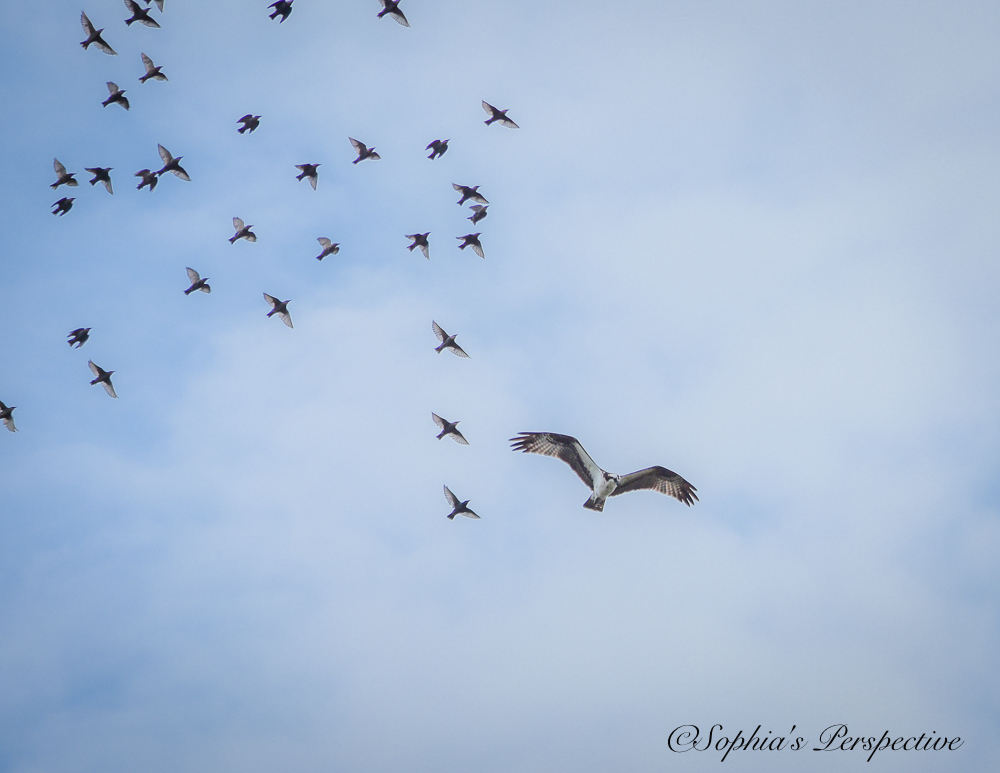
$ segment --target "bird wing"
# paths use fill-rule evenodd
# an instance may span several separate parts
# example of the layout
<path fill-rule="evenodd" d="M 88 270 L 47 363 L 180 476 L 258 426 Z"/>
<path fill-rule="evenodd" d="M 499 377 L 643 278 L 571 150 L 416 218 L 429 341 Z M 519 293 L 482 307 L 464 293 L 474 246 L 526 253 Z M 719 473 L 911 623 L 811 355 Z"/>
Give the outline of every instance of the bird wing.
<path fill-rule="evenodd" d="M 17 430 L 12 417 L 4 417 L 3 422 L 7 429 L 12 432 L 16 432 Z"/>
<path fill-rule="evenodd" d="M 318 178 L 315 172 L 308 176 L 309 181 L 313 189 L 316 190 L 317 186 Z"/>
<path fill-rule="evenodd" d="M 102 374 L 103 371 L 91 360 L 89 360 L 88 365 L 91 370 L 95 376 L 99 378 Z"/>
<path fill-rule="evenodd" d="M 163 13 L 164 5 L 164 0 L 155 0 L 157 6 L 159 11 Z"/>
<path fill-rule="evenodd" d="M 257 238 L 256 235 L 251 232 L 248 232 L 243 238 L 249 242 L 256 242 Z"/>
<path fill-rule="evenodd" d="M 164 164 L 168 164 L 172 162 L 173 158 L 169 151 L 165 147 L 158 143 L 158 152 Z"/>
<path fill-rule="evenodd" d="M 244 221 L 238 217 L 233 217 L 233 225 L 237 232 L 243 229 L 245 225 Z"/>
<path fill-rule="evenodd" d="M 89 38 L 96 30 L 92 23 L 87 16 L 85 12 L 81 12 L 81 24 L 85 33 L 86 33 Z"/>
<path fill-rule="evenodd" d="M 109 396 L 113 398 L 117 399 L 118 397 L 111 382 L 109 377 L 109 379 L 100 382 Z"/>
<path fill-rule="evenodd" d="M 120 91 L 119 87 L 113 82 L 106 82 L 107 87 L 109 92 L 112 96 Z"/>
<path fill-rule="evenodd" d="M 440 429 L 445 430 L 445 421 L 443 418 L 432 412 L 432 418 L 435 423 Z"/>
<path fill-rule="evenodd" d="M 436 322 L 432 320 L 432 328 L 435 335 L 442 344 L 446 339 L 448 334 Z"/>
<path fill-rule="evenodd" d="M 449 435 L 457 442 L 464 445 L 469 445 L 468 441 L 464 437 L 460 431 L 455 428 Z"/>
<path fill-rule="evenodd" d="M 593 491 L 598 481 L 603 477 L 603 470 L 595 463 L 575 437 L 554 433 L 520 432 L 517 437 L 510 439 L 513 450 L 528 453 L 535 453 L 555 457 L 567 463 L 586 485 Z"/>
<path fill-rule="evenodd" d="M 363 143 L 353 138 L 349 137 L 351 143 L 355 150 L 359 155 L 364 153 L 367 149 L 367 146 Z"/>
<path fill-rule="evenodd" d="M 66 169 L 64 165 L 56 159 L 54 159 L 53 166 L 54 170 L 58 177 L 62 178 L 61 177 L 66 174 Z"/>
<path fill-rule="evenodd" d="M 418 245 L 425 258 L 430 259 L 429 252 L 429 246 L 425 243 L 423 243 Z"/>
<path fill-rule="evenodd" d="M 471 245 L 475 253 L 481 258 L 485 258 L 484 252 L 482 247 L 478 240 L 477 240 L 473 242 L 472 241 Z"/>
<path fill-rule="evenodd" d="M 169 170 L 179 178 L 186 181 L 190 181 L 190 178 L 187 172 L 182 167 L 178 166 Z"/>
<path fill-rule="evenodd" d="M 266 293 L 263 293 L 265 299 L 272 307 L 272 308 L 276 307 L 277 303 L 278 303 L 278 299 Z"/>
<path fill-rule="evenodd" d="M 499 123 L 505 127 L 515 129 L 520 127 L 512 120 L 506 117 L 498 118 Z"/>
<path fill-rule="evenodd" d="M 454 508 L 458 506 L 460 502 L 456 496 L 451 491 L 445 484 L 443 487 L 444 495 L 449 504 Z"/>
<path fill-rule="evenodd" d="M 457 343 L 453 342 L 444 348 L 450 350 L 454 354 L 460 357 L 469 358 L 469 356 Z"/>
<path fill-rule="evenodd" d="M 186 271 L 189 279 L 193 284 L 199 282 L 201 278 L 197 271 L 187 266 Z"/>
<path fill-rule="evenodd" d="M 332 243 L 330 239 L 323 237 L 318 237 L 317 240 L 324 250 L 332 245 Z"/>
<path fill-rule="evenodd" d="M 406 27 L 410 26 L 405 16 L 401 10 L 397 7 L 387 14 L 391 17 L 401 25 Z"/>
<path fill-rule="evenodd" d="M 368 155 L 369 158 L 373 160 L 380 160 L 380 155 L 376 152 L 373 149 Z"/>
<path fill-rule="evenodd" d="M 468 208 L 477 214 L 485 211 L 487 206 L 480 205 L 472 205 Z"/>
<path fill-rule="evenodd" d="M 497 113 L 499 113 L 499 110 L 488 103 L 482 100 L 482 107 L 486 113 L 492 116 Z"/>
<path fill-rule="evenodd" d="M 468 197 L 475 201 L 479 202 L 483 204 L 489 204 L 488 200 L 483 196 L 477 192 L 472 192 Z"/>
<path fill-rule="evenodd" d="M 464 509 L 460 514 L 466 517 L 473 519 L 480 519 L 480 516 L 473 511 L 468 509 Z"/>
<path fill-rule="evenodd" d="M 287 311 L 278 312 L 278 315 L 284 323 L 284 324 L 290 328 L 293 328 L 293 324 L 290 316 Z"/>
<path fill-rule="evenodd" d="M 136 15 L 140 10 L 136 3 L 131 0 L 124 0 L 125 5 L 129 11 Z"/>
<path fill-rule="evenodd" d="M 678 474 L 661 466 L 655 466 L 621 476 L 618 486 L 610 495 L 614 496 L 631 491 L 645 489 L 654 490 L 673 497 L 689 506 L 698 500 L 696 488 Z"/>
<path fill-rule="evenodd" d="M 239 122 L 248 122 L 252 119 L 252 115 L 251 114 L 247 114 L 236 121 Z"/>
<path fill-rule="evenodd" d="M 141 57 L 146 70 L 147 74 L 149 74 L 155 70 L 155 66 L 152 60 L 145 54 L 141 52 Z"/>
<path fill-rule="evenodd" d="M 458 184 L 453 183 L 453 187 L 456 191 L 464 193 L 466 187 Z"/>
<path fill-rule="evenodd" d="M 437 139 L 436 141 L 432 141 L 429 145 L 424 148 L 426 149 L 430 149 L 434 148 L 436 150 Z"/>

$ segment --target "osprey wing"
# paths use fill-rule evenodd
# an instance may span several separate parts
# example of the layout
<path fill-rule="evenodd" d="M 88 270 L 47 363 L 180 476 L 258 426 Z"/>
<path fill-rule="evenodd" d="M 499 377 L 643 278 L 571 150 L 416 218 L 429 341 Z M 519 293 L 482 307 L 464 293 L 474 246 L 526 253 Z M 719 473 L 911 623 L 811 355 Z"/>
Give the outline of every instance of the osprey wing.
<path fill-rule="evenodd" d="M 644 489 L 653 490 L 673 497 L 689 506 L 699 499 L 696 493 L 697 489 L 682 477 L 676 473 L 661 466 L 655 466 L 621 476 L 618 487 L 610 494 L 614 496 L 631 491 Z"/>
<path fill-rule="evenodd" d="M 528 453 L 535 453 L 555 457 L 567 463 L 586 485 L 593 491 L 598 480 L 602 478 L 604 471 L 595 463 L 575 437 L 554 433 L 522 432 L 516 437 L 510 439 L 513 450 Z"/>

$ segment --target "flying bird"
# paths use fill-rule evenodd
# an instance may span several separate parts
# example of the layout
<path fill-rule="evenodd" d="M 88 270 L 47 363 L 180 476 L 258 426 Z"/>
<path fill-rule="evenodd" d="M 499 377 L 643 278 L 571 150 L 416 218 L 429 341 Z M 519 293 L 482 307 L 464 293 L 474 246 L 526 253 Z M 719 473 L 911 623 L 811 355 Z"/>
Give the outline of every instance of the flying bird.
<path fill-rule="evenodd" d="M 168 171 L 171 172 L 179 178 L 186 181 L 191 181 L 188 174 L 179 164 L 179 160 L 184 157 L 173 157 L 167 149 L 158 143 L 158 151 L 164 166 L 154 174 L 161 176 Z"/>
<path fill-rule="evenodd" d="M 464 445 L 468 445 L 468 442 L 456 427 L 459 421 L 449 422 L 445 419 L 432 412 L 432 418 L 435 423 L 442 431 L 437 435 L 437 439 L 441 439 L 447 435 L 457 442 Z"/>
<path fill-rule="evenodd" d="M 355 150 L 358 154 L 358 158 L 351 163 L 356 164 L 363 160 L 370 158 L 374 160 L 379 160 L 380 156 L 375 151 L 375 147 L 369 148 L 363 143 L 353 138 L 348 137 Z"/>
<path fill-rule="evenodd" d="M 125 90 L 120 89 L 114 82 L 108 82 L 106 83 L 110 96 L 101 103 L 105 107 L 112 103 L 119 103 L 125 110 L 130 110 L 129 100 L 124 96 Z"/>
<path fill-rule="evenodd" d="M 12 406 L 8 407 L 0 400 L 0 419 L 10 432 L 16 432 L 17 430 L 12 417 L 12 412 L 17 406 Z"/>
<path fill-rule="evenodd" d="M 265 316 L 270 317 L 276 313 L 287 327 L 293 328 L 292 321 L 287 309 L 287 305 L 291 300 L 282 301 L 277 298 L 266 293 L 263 293 L 265 300 L 272 306 L 272 310 Z"/>
<path fill-rule="evenodd" d="M 454 354 L 460 357 L 469 358 L 469 356 L 455 341 L 457 335 L 450 335 L 434 321 L 432 319 L 432 328 L 435 335 L 441 343 L 440 345 L 435 348 L 436 352 L 440 353 L 446 348 Z"/>
<path fill-rule="evenodd" d="M 404 14 L 399 8 L 399 0 L 380 0 L 383 7 L 382 11 L 378 13 L 378 19 L 388 15 L 399 24 L 406 27 L 410 26 Z"/>
<path fill-rule="evenodd" d="M 95 377 L 89 384 L 94 385 L 101 383 L 107 393 L 113 398 L 118 399 L 110 378 L 115 371 L 105 371 L 90 360 L 88 364 Z"/>
<path fill-rule="evenodd" d="M 53 204 L 54 209 L 53 214 L 62 216 L 72 208 L 74 197 L 64 197 Z"/>
<path fill-rule="evenodd" d="M 485 258 L 483 249 L 479 239 L 480 233 L 475 233 L 457 237 L 456 238 L 463 241 L 463 243 L 459 245 L 459 249 L 463 250 L 467 247 L 471 246 L 475 253 L 482 258 Z"/>
<path fill-rule="evenodd" d="M 244 125 L 237 130 L 241 134 L 247 132 L 252 133 L 259 125 L 259 120 L 261 116 L 253 116 L 252 114 L 248 114 L 237 120 Z"/>
<path fill-rule="evenodd" d="M 99 182 L 103 184 L 109 193 L 113 194 L 112 182 L 109 174 L 112 168 L 101 168 L 85 168 L 86 171 L 94 175 L 94 177 L 88 181 L 92 186 Z"/>
<path fill-rule="evenodd" d="M 68 173 L 64 165 L 55 158 L 53 164 L 55 173 L 57 174 L 57 181 L 49 186 L 53 189 L 57 189 L 60 185 L 65 184 L 70 187 L 74 187 L 78 186 L 78 182 L 74 178 L 76 173 Z"/>
<path fill-rule="evenodd" d="M 86 40 L 79 44 L 86 50 L 92 43 L 101 51 L 109 55 L 117 55 L 117 52 L 112 49 L 104 40 L 101 35 L 103 29 L 96 29 L 87 16 L 85 12 L 81 12 L 81 22 L 83 29 L 88 36 Z"/>
<path fill-rule="evenodd" d="M 649 489 L 671 496 L 689 506 L 698 500 L 695 487 L 679 475 L 663 467 L 657 466 L 623 475 L 606 472 L 595 463 L 576 438 L 566 435 L 552 433 L 520 432 L 517 437 L 510 439 L 513 450 L 556 457 L 567 463 L 594 493 L 582 506 L 597 511 L 602 511 L 607 498 L 631 491 Z"/>
<path fill-rule="evenodd" d="M 142 169 L 133 175 L 141 178 L 141 181 L 136 190 L 140 190 L 144 187 L 148 185 L 151 192 L 155 188 L 158 181 L 156 174 L 147 169 Z"/>
<path fill-rule="evenodd" d="M 322 247 L 322 251 L 320 255 L 316 256 L 316 260 L 320 261 L 327 256 L 337 254 L 339 251 L 339 243 L 334 243 L 329 239 L 325 237 L 318 237 L 317 240 Z"/>
<path fill-rule="evenodd" d="M 191 285 L 188 289 L 184 290 L 184 294 L 188 295 L 197 290 L 206 293 L 210 293 L 211 289 L 207 282 L 208 278 L 201 278 L 198 272 L 187 266 L 186 271 Z"/>
<path fill-rule="evenodd" d="M 415 248 L 419 247 L 425 258 L 429 259 L 429 245 L 427 237 L 428 237 L 430 232 L 427 232 L 422 234 L 413 234 L 407 235 L 404 237 L 413 240 L 413 243 L 408 246 L 407 249 L 412 252 Z"/>
<path fill-rule="evenodd" d="M 453 188 L 462 194 L 461 199 L 457 202 L 460 206 L 470 199 L 481 204 L 490 204 L 478 191 L 479 185 L 471 187 L 453 183 Z"/>
<path fill-rule="evenodd" d="M 433 140 L 425 149 L 432 151 L 428 158 L 432 160 L 443 155 L 447 151 L 449 140 Z"/>
<path fill-rule="evenodd" d="M 68 344 L 72 347 L 75 345 L 79 349 L 89 338 L 89 331 L 93 328 L 78 328 L 68 333 Z"/>
<path fill-rule="evenodd" d="M 141 58 L 147 73 L 139 78 L 140 82 L 143 83 L 150 79 L 161 81 L 168 81 L 168 78 L 161 72 L 162 66 L 155 66 L 153 62 L 145 53 L 141 53 Z"/>
<path fill-rule="evenodd" d="M 304 178 L 307 178 L 314 190 L 317 188 L 318 176 L 317 169 L 320 164 L 301 164 L 295 166 L 301 173 L 295 178 L 300 181 Z"/>
<path fill-rule="evenodd" d="M 274 12 L 268 17 L 273 20 L 278 16 L 281 15 L 281 19 L 279 23 L 282 23 L 292 11 L 292 4 L 293 0 L 279 0 L 267 7 L 274 8 Z"/>
<path fill-rule="evenodd" d="M 468 218 L 472 223 L 474 225 L 487 216 L 487 212 L 488 206 L 484 205 L 473 205 L 469 208 L 473 211 L 473 215 Z"/>
<path fill-rule="evenodd" d="M 237 239 L 245 239 L 249 242 L 255 242 L 257 238 L 255 234 L 250 230 L 253 226 L 249 226 L 245 225 L 243 220 L 237 217 L 233 217 L 233 225 L 237 232 L 229 240 L 232 245 Z"/>
<path fill-rule="evenodd" d="M 482 106 L 485 112 L 492 116 L 484 122 L 487 125 L 497 122 L 506 127 L 514 129 L 520 128 L 517 124 L 506 116 L 507 110 L 500 110 L 486 102 L 482 100 Z"/>
<path fill-rule="evenodd" d="M 128 27 L 135 22 L 139 22 L 148 27 L 155 28 L 161 27 L 156 21 L 149 16 L 149 11 L 141 8 L 132 0 L 124 0 L 126 8 L 133 14 L 131 18 L 124 20 Z"/>
<path fill-rule="evenodd" d="M 460 502 L 457 498 L 446 485 L 443 488 L 445 497 L 449 504 L 453 509 L 451 513 L 447 515 L 447 519 L 453 519 L 456 515 L 460 514 L 473 519 L 481 518 L 475 512 L 468 508 L 468 503 L 472 500 L 467 500 Z"/>

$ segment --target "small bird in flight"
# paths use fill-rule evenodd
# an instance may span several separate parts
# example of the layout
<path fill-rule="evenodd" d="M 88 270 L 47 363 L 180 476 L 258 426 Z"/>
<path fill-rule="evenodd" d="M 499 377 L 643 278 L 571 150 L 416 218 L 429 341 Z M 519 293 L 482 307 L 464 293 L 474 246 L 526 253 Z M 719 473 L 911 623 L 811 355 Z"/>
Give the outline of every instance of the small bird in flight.
<path fill-rule="evenodd" d="M 155 188 L 158 181 L 156 174 L 147 169 L 142 169 L 133 175 L 141 178 L 141 183 L 137 186 L 137 190 L 141 190 L 143 187 L 148 186 L 151 192 Z"/>
<path fill-rule="evenodd" d="M 520 432 L 517 437 L 510 439 L 513 450 L 556 457 L 567 463 L 594 494 L 582 506 L 597 511 L 602 511 L 607 498 L 631 491 L 649 489 L 671 496 L 689 506 L 698 499 L 696 488 L 679 475 L 665 468 L 657 466 L 624 475 L 609 473 L 598 467 L 576 438 L 556 433 Z"/>
<path fill-rule="evenodd" d="M 89 331 L 93 328 L 78 328 L 68 333 L 68 344 L 72 347 L 75 345 L 79 349 L 89 338 Z"/>
<path fill-rule="evenodd" d="M 70 187 L 74 187 L 78 186 L 78 182 L 74 178 L 76 173 L 68 173 L 64 165 L 55 158 L 53 164 L 55 173 L 57 174 L 57 181 L 49 186 L 53 189 L 57 189 L 60 185 L 65 184 Z"/>
<path fill-rule="evenodd" d="M 12 417 L 12 412 L 17 406 L 12 406 L 8 407 L 0 400 L 0 419 L 10 432 L 16 432 L 17 430 Z"/>
<path fill-rule="evenodd" d="M 252 133 L 259 125 L 259 120 L 261 116 L 253 116 L 252 114 L 248 114 L 237 120 L 244 125 L 237 130 L 241 134 L 247 132 Z"/>
<path fill-rule="evenodd" d="M 457 442 L 464 445 L 470 445 L 460 431 L 455 427 L 460 421 L 449 422 L 445 419 L 432 412 L 432 418 L 435 423 L 442 431 L 437 435 L 437 439 L 441 439 L 447 435 Z"/>
<path fill-rule="evenodd" d="M 317 240 L 322 247 L 322 251 L 320 255 L 316 256 L 316 260 L 320 261 L 327 256 L 337 254 L 339 251 L 339 243 L 334 243 L 329 239 L 325 237 L 318 237 Z"/>
<path fill-rule="evenodd" d="M 143 83 L 150 79 L 161 81 L 168 81 L 168 77 L 161 72 L 162 66 L 155 66 L 153 62 L 145 53 L 141 53 L 141 57 L 145 68 L 146 74 L 140 77 L 140 82 Z"/>
<path fill-rule="evenodd" d="M 87 39 L 79 44 L 86 50 L 92 43 L 101 51 L 109 55 L 117 55 L 117 52 L 112 49 L 104 40 L 101 35 L 103 29 L 96 29 L 87 16 L 85 12 L 81 12 L 81 22 L 83 29 L 87 35 Z"/>
<path fill-rule="evenodd" d="M 317 169 L 320 164 L 303 164 L 295 166 L 301 173 L 295 178 L 300 181 L 306 177 L 315 191 L 317 187 L 318 177 Z"/>
<path fill-rule="evenodd" d="M 351 163 L 356 164 L 363 160 L 370 158 L 374 160 L 379 160 L 380 156 L 375 151 L 375 147 L 369 148 L 363 143 L 353 138 L 349 138 L 350 142 L 358 154 L 358 158 Z"/>
<path fill-rule="evenodd" d="M 245 239 L 249 242 L 255 242 L 257 239 L 256 235 L 250 230 L 253 226 L 251 225 L 245 225 L 243 220 L 238 217 L 233 217 L 233 225 L 237 232 L 229 240 L 232 245 L 237 239 Z"/>
<path fill-rule="evenodd" d="M 98 168 L 85 168 L 86 171 L 94 175 L 94 177 L 88 181 L 92 186 L 99 182 L 103 184 L 109 193 L 113 194 L 112 184 L 109 173 L 113 168 Z"/>
<path fill-rule="evenodd" d="M 520 128 L 517 124 L 506 116 L 507 110 L 500 110 L 486 102 L 482 100 L 482 106 L 485 112 L 492 116 L 484 122 L 487 125 L 497 122 L 506 127 L 514 129 Z"/>
<path fill-rule="evenodd" d="M 410 26 L 404 14 L 399 8 L 399 0 L 380 0 L 383 7 L 382 11 L 378 13 L 378 19 L 388 15 L 399 24 L 406 27 Z"/>
<path fill-rule="evenodd" d="M 408 246 L 407 249 L 412 252 L 415 248 L 419 247 L 424 256 L 429 260 L 429 247 L 428 238 L 430 231 L 422 234 L 413 234 L 407 235 L 404 237 L 413 240 L 413 243 Z"/>
<path fill-rule="evenodd" d="M 127 110 L 130 110 L 129 100 L 124 96 L 125 90 L 120 89 L 114 82 L 108 82 L 106 83 L 110 96 L 101 103 L 105 107 L 112 103 L 117 103 Z"/>
<path fill-rule="evenodd" d="M 74 197 L 64 197 L 51 206 L 55 207 L 53 214 L 62 216 L 72 208 Z"/>
<path fill-rule="evenodd" d="M 206 293 L 210 293 L 211 289 L 207 282 L 208 278 L 201 278 L 198 272 L 187 266 L 186 271 L 191 285 L 188 289 L 184 290 L 184 294 L 188 295 L 197 290 Z"/>
<path fill-rule="evenodd" d="M 110 378 L 115 371 L 105 371 L 90 360 L 88 364 L 95 377 L 89 384 L 94 385 L 101 383 L 108 395 L 117 400 L 117 394 L 116 394 Z"/>
<path fill-rule="evenodd" d="M 472 500 L 459 501 L 456 495 L 451 492 L 449 488 L 445 485 L 443 489 L 445 497 L 449 504 L 453 509 L 451 513 L 447 515 L 447 519 L 453 519 L 456 515 L 460 514 L 473 519 L 481 518 L 475 512 L 468 508 L 468 503 Z"/>
<path fill-rule="evenodd" d="M 148 27 L 153 28 L 159 28 L 160 26 L 156 21 L 149 16 L 149 11 L 141 8 L 132 0 L 124 0 L 126 8 L 133 14 L 131 18 L 124 20 L 128 27 L 135 22 L 139 22 Z"/>
<path fill-rule="evenodd" d="M 485 258 L 484 251 L 479 239 L 480 233 L 475 233 L 457 237 L 456 238 L 463 241 L 463 243 L 459 245 L 459 249 L 463 250 L 467 247 L 471 246 L 475 253 L 482 258 Z"/>
<path fill-rule="evenodd" d="M 167 149 L 158 143 L 158 151 L 164 166 L 155 173 L 158 177 L 169 171 L 181 179 L 187 181 L 191 181 L 188 174 L 179 164 L 179 160 L 184 157 L 173 157 Z"/>
<path fill-rule="evenodd" d="M 265 300 L 272 306 L 272 310 L 265 316 L 270 317 L 276 313 L 287 327 L 293 328 L 292 321 L 287 309 L 287 305 L 291 300 L 282 301 L 277 298 L 266 293 L 263 293 Z"/>
<path fill-rule="evenodd" d="M 457 202 L 460 206 L 470 199 L 481 204 L 490 204 L 478 191 L 479 185 L 471 187 L 453 183 L 453 188 L 462 194 L 461 199 Z"/>
<path fill-rule="evenodd" d="M 435 348 L 436 352 L 440 353 L 445 349 L 447 349 L 457 356 L 469 359 L 469 355 L 455 342 L 457 335 L 450 335 L 434 321 L 432 319 L 432 328 L 435 335 L 441 343 L 440 345 Z"/>
<path fill-rule="evenodd" d="M 282 23 L 292 11 L 292 4 L 293 0 L 277 0 L 279 1 L 274 3 L 267 7 L 275 9 L 273 13 L 268 17 L 273 20 L 278 16 L 281 15 L 281 19 L 279 23 Z"/>
<path fill-rule="evenodd" d="M 449 140 L 433 140 L 425 149 L 432 151 L 428 158 L 432 160 L 443 155 L 447 151 Z"/>
<path fill-rule="evenodd" d="M 487 216 L 487 212 L 488 206 L 484 205 L 473 205 L 469 208 L 473 211 L 473 215 L 468 218 L 472 223 L 474 225 Z"/>

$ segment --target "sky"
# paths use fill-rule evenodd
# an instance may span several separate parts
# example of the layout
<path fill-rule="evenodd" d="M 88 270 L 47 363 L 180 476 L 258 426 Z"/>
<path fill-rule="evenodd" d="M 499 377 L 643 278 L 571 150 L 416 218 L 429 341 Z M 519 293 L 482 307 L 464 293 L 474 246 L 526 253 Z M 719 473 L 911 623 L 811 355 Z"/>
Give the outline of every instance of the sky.
<path fill-rule="evenodd" d="M 0 770 L 13 773 L 421 771 L 543 772 L 765 770 L 985 771 L 1000 762 L 1000 485 L 1000 283 L 999 6 L 985 2 L 536 3 L 519 0 L 403 0 L 410 29 L 377 17 L 379 2 L 296 0 L 286 22 L 270 21 L 266 2 L 166 0 L 158 29 L 122 23 L 129 13 L 119 1 L 4 3 L 0 21 L 0 264 L 6 307 L 0 319 L 0 400 L 14 409 L 17 434 L 0 430 Z M 663 464 L 698 487 L 693 508 L 651 491 L 612 498 L 601 514 L 581 507 L 589 491 L 559 459 L 513 453 L 507 440 L 523 430 L 575 435 L 601 467 L 620 473 Z M 961 737 L 953 751 L 822 750 L 824 729 L 843 724 L 849 737 Z M 190 183 L 165 174 L 155 190 L 136 191 L 136 170 L 161 167 L 157 143 L 183 159 Z M 781 750 L 703 749 L 707 738 L 746 736 L 789 739 Z M 481 185 L 489 216 L 473 227 L 451 184 Z M 83 9 L 119 55 L 81 49 Z M 457 336 L 470 359 L 435 353 L 431 320 Z M 437 439 L 431 411 L 460 422 L 470 446 Z M 88 358 L 113 373 L 117 401 L 89 382 Z M 482 517 L 448 521 L 445 484 Z M 288 300 L 294 330 L 269 317 L 263 292 Z M 509 112 L 520 129 L 484 125 L 483 99 Z M 86 183 L 94 166 L 112 167 L 114 195 Z M 229 243 L 234 215 L 253 225 L 259 241 Z M 481 230 L 485 259 L 458 249 L 457 236 Z M 186 294 L 188 265 L 210 279 L 212 294 Z M 430 231 L 430 260 L 407 250 L 406 234 Z M 126 90 L 132 109 L 102 105 L 110 79 Z M 375 146 L 382 159 L 356 164 L 348 136 Z M 698 749 L 676 752 L 677 728 L 698 727 Z M 140 84 L 146 52 L 170 80 Z M 57 157 L 81 184 L 52 190 Z M 317 189 L 295 178 L 301 163 L 320 163 Z M 69 349 L 65 336 L 79 326 L 93 329 L 83 348 Z M 340 243 L 340 253 L 316 262 L 318 236 Z M 254 134 L 236 133 L 244 113 L 262 116 Z M 425 144 L 449 138 L 448 153 L 431 162 Z M 66 216 L 51 215 L 53 201 L 77 197 Z"/>

